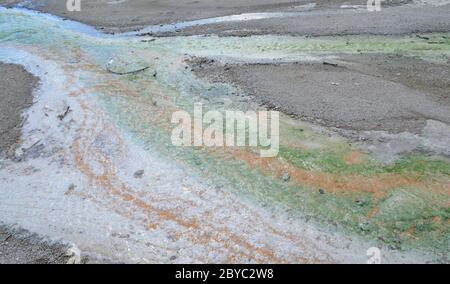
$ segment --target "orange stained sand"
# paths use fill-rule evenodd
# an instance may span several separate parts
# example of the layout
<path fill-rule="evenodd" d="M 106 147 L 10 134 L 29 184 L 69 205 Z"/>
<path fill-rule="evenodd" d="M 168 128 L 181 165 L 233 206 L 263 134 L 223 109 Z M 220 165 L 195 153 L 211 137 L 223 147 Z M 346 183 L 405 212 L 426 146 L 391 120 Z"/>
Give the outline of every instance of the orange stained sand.
<path fill-rule="evenodd" d="M 417 240 L 418 238 L 415 236 L 414 235 L 416 231 L 416 227 L 410 227 L 410 228 L 405 231 L 405 232 L 400 235 L 405 236 L 411 239 Z"/>
<path fill-rule="evenodd" d="M 277 158 L 261 158 L 256 154 L 240 149 L 231 150 L 234 156 L 245 163 L 247 167 L 259 169 L 263 174 L 279 177 L 286 173 L 290 174 L 290 180 L 298 185 L 316 188 L 323 188 L 330 192 L 341 193 L 364 192 L 371 193 L 377 198 L 383 197 L 386 192 L 392 189 L 402 187 L 410 187 L 419 188 L 427 190 L 433 190 L 450 194 L 450 187 L 448 183 L 431 182 L 427 183 L 418 180 L 411 176 L 406 176 L 389 173 L 385 173 L 372 176 L 345 175 L 313 171 L 297 168 L 290 164 Z"/>
<path fill-rule="evenodd" d="M 432 218 L 432 222 L 435 224 L 437 224 L 441 222 L 441 217 L 439 216 L 435 216 Z"/>
<path fill-rule="evenodd" d="M 368 218 L 372 218 L 379 213 L 379 209 L 380 211 L 379 207 L 375 207 L 373 208 L 372 209 L 368 214 Z"/>
<path fill-rule="evenodd" d="M 361 153 L 357 151 L 351 151 L 351 152 L 344 156 L 344 160 L 345 164 L 350 165 L 360 164 L 363 163 L 363 157 Z"/>

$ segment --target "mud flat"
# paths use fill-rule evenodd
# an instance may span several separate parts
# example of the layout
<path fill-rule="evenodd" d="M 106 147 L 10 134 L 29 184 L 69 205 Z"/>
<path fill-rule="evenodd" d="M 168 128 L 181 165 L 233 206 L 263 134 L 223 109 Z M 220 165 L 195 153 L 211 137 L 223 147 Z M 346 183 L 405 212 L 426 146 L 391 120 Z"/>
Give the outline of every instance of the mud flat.
<path fill-rule="evenodd" d="M 307 36 L 339 36 L 365 34 L 374 35 L 399 35 L 415 33 L 446 32 L 450 29 L 450 20 L 448 16 L 450 12 L 450 5 L 436 7 L 432 6 L 415 6 L 400 6 L 386 7 L 377 13 L 368 12 L 364 8 L 354 9 L 342 9 L 338 7 L 324 8 L 319 6 L 295 16 L 276 18 L 261 19 L 249 21 L 239 21 L 227 23 L 219 23 L 192 27 L 177 31 L 157 34 L 163 36 L 212 34 L 222 36 L 278 35 Z"/>
<path fill-rule="evenodd" d="M 388 34 L 402 34 L 424 32 L 444 32 L 450 30 L 450 21 L 448 17 L 450 10 L 450 2 L 446 0 L 424 1 L 393 0 L 383 4 L 382 12 L 372 13 L 366 10 L 366 1 L 357 0 L 311 1 L 297 1 L 289 0 L 281 2 L 273 0 L 253 1 L 249 0 L 217 1 L 204 0 L 198 1 L 163 1 L 128 0 L 120 1 L 88 0 L 82 1 L 81 12 L 68 12 L 66 6 L 66 1 L 54 0 L 19 1 L 9 0 L 2 0 L 0 4 L 11 7 L 18 4 L 24 7 L 41 11 L 62 17 L 82 22 L 108 32 L 126 32 L 139 30 L 148 26 L 156 28 L 160 25 L 179 23 L 224 16 L 258 13 L 273 13 L 282 12 L 295 14 L 284 17 L 263 17 L 263 19 L 248 20 L 244 17 L 237 17 L 236 21 L 219 22 L 214 24 L 196 24 L 191 27 L 181 28 L 175 28 L 169 32 L 155 32 L 161 35 L 181 35 L 210 34 L 244 36 L 259 34 L 279 34 L 319 36 L 323 35 Z"/>
<path fill-rule="evenodd" d="M 450 124 L 450 100 L 450 69 L 448 65 L 433 64 L 421 60 L 397 56 L 380 56 L 355 56 L 347 59 L 331 60 L 316 63 L 274 64 L 212 64 L 200 64 L 193 62 L 193 68 L 200 76 L 207 77 L 214 82 L 231 82 L 244 89 L 247 93 L 268 106 L 300 118 L 309 120 L 322 125 L 357 131 L 378 130 L 394 133 L 404 132 L 421 133 L 428 119 L 435 120 Z M 419 88 L 424 91 L 419 91 L 413 88 Z"/>
<path fill-rule="evenodd" d="M 25 7 L 68 18 L 111 31 L 128 31 L 144 27 L 150 25 L 168 24 L 176 22 L 193 20 L 237 14 L 258 12 L 296 10 L 303 5 L 309 2 L 288 0 L 282 2 L 274 0 L 262 0 L 258 1 L 246 0 L 233 0 L 229 1 L 207 0 L 194 1 L 186 0 L 179 1 L 175 0 L 159 0 L 155 1 L 137 0 L 108 1 L 100 0 L 86 0 L 82 1 L 81 12 L 68 12 L 66 6 L 66 1 L 54 0 L 21 1 L 7 0 L 2 0 L 0 4 L 6 5 L 10 7 L 20 3 Z M 345 2 L 349 3 L 357 3 L 357 0 L 348 1 L 338 0 L 333 4 L 338 5 Z M 315 2 L 327 5 L 328 1 L 319 0 Z"/>
<path fill-rule="evenodd" d="M 0 78 L 0 152 L 1 152 L 9 157 L 13 157 L 15 148 L 18 146 L 21 134 L 21 127 L 24 123 L 25 117 L 23 116 L 24 110 L 32 104 L 33 100 L 32 92 L 37 83 L 37 79 L 20 66 L 9 64 L 0 64 L 0 74 L 2 74 Z"/>
<path fill-rule="evenodd" d="M 0 223 L 0 264 L 77 264 L 81 263 L 81 257 L 79 249 L 73 244 L 59 240 L 53 240 L 41 235 L 35 234 L 16 226 Z"/>

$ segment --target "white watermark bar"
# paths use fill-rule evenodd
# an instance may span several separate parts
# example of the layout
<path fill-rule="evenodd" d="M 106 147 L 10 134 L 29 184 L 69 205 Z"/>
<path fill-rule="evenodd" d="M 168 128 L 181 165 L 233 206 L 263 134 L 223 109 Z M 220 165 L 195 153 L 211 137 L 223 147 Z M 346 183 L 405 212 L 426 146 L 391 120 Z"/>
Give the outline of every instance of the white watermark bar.
<path fill-rule="evenodd" d="M 381 251 L 379 248 L 375 247 L 372 247 L 367 250 L 366 254 L 368 258 L 367 260 L 367 264 L 381 264 L 382 262 L 381 255 Z"/>
<path fill-rule="evenodd" d="M 203 106 L 200 102 L 194 105 L 193 118 L 188 111 L 178 111 L 173 114 L 171 120 L 172 124 L 176 125 L 172 132 L 171 140 L 174 146 L 187 147 L 199 147 L 203 146 L 208 147 L 261 147 L 260 152 L 260 157 L 274 157 L 278 155 L 279 151 L 279 112 L 275 111 L 249 111 L 245 112 L 239 111 L 225 111 L 225 114 L 218 111 L 209 111 L 203 114 Z"/>
<path fill-rule="evenodd" d="M 381 2 L 385 1 L 383 0 L 368 0 L 367 3 L 367 10 L 370 12 L 377 12 L 381 11 Z"/>

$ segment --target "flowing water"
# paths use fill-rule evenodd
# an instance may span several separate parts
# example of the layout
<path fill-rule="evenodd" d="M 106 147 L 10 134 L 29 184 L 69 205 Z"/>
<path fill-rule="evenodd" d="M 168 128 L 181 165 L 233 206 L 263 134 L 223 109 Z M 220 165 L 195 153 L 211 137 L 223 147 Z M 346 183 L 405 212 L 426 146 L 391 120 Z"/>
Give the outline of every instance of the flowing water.
<path fill-rule="evenodd" d="M 352 53 L 383 54 L 399 53 L 445 64 L 450 56 L 450 35 L 429 35 L 437 43 L 432 45 L 413 37 L 364 37 L 307 39 L 302 37 L 260 36 L 241 38 L 207 36 L 161 38 L 106 35 L 84 25 L 25 10 L 0 8 L 0 61 L 23 65 L 42 80 L 35 94 L 35 103 L 26 114 L 28 118 L 23 130 L 23 144 L 16 154 L 23 162 L 4 161 L 0 171 L 1 196 L 0 210 L 10 222 L 34 217 L 22 223 L 36 230 L 43 230 L 37 223 L 53 220 L 55 229 L 65 225 L 64 236 L 83 243 L 81 247 L 111 256 L 107 245 L 121 246 L 123 242 L 104 238 L 108 235 L 121 236 L 116 231 L 132 232 L 115 256 L 134 261 L 231 262 L 324 262 L 345 261 L 354 258 L 364 261 L 366 244 L 377 237 L 389 245 L 399 242 L 399 231 L 404 247 L 415 250 L 432 248 L 431 259 L 448 252 L 450 165 L 441 159 L 432 159 L 417 155 L 401 159 L 392 165 L 382 165 L 369 155 L 353 147 L 345 139 L 318 127 L 284 116 L 280 120 L 280 154 L 277 158 L 261 159 L 255 148 L 234 148 L 174 147 L 171 142 L 171 115 L 177 110 L 192 112 L 194 103 L 201 102 L 206 110 L 256 110 L 264 108 L 251 101 L 240 89 L 228 84 L 211 84 L 195 76 L 186 62 L 193 57 L 205 57 L 224 62 L 247 63 L 290 62 L 316 62 Z M 133 172 L 143 169 L 146 173 L 143 179 L 133 178 Z M 63 120 L 56 117 L 68 107 L 70 111 Z M 45 212 L 46 207 L 58 207 L 57 214 Z M 349 157 L 357 157 L 358 163 L 346 163 Z M 88 234 L 96 236 L 89 241 L 81 236 Z M 20 204 L 22 209 L 14 209 L 10 204 Z M 28 203 L 35 204 L 34 210 L 27 209 Z M 412 259 L 421 260 L 426 257 L 421 254 Z M 352 242 L 349 236 L 362 240 Z M 77 234 L 81 227 L 87 232 Z M 122 228 L 129 225 L 140 229 Z M 359 256 L 349 255 L 349 250 Z"/>

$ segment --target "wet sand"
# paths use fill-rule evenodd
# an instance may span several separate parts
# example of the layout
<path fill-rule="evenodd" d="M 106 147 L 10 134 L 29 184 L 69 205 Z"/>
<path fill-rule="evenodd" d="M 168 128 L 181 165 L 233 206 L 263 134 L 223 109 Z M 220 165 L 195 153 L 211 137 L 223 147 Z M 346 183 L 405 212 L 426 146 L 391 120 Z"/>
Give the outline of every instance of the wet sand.
<path fill-rule="evenodd" d="M 288 0 L 284 1 L 270 0 L 233 0 L 229 1 L 209 0 L 201 0 L 197 1 L 185 0 L 158 0 L 154 1 L 138 0 L 113 1 L 99 0 L 83 0 L 81 6 L 81 12 L 68 12 L 66 6 L 66 1 L 56 0 L 34 0 L 31 5 L 27 5 L 27 7 L 75 20 L 103 29 L 111 31 L 118 30 L 127 31 L 143 27 L 147 25 L 156 25 L 214 17 L 236 14 L 255 12 L 279 11 L 294 10 L 299 6 L 309 2 Z M 358 3 L 358 0 L 345 1 L 343 0 L 335 0 L 332 4 L 349 3 Z M 12 5 L 23 1 L 2 0 L 0 4 L 7 4 Z M 329 1 L 318 0 L 317 3 L 325 5 L 329 5 Z"/>
<path fill-rule="evenodd" d="M 73 244 L 59 240 L 53 240 L 47 237 L 30 232 L 16 226 L 0 223 L 0 264 L 77 264 L 81 263 L 81 257 L 79 249 Z"/>
<path fill-rule="evenodd" d="M 32 93 L 34 86 L 36 85 L 37 79 L 19 66 L 8 64 L 0 64 L 0 89 L 1 87 L 0 96 L 0 151 L 10 157 L 14 156 L 14 151 L 20 139 L 21 131 L 21 126 L 24 120 L 22 116 L 22 112 L 31 105 L 33 100 Z"/>
<path fill-rule="evenodd" d="M 224 36 L 277 35 L 308 36 L 334 36 L 357 35 L 365 34 L 370 35 L 400 35 L 416 33 L 443 32 L 450 30 L 450 5 L 440 7 L 428 6 L 421 7 L 401 6 L 387 7 L 378 12 L 369 12 L 364 9 L 357 10 L 353 9 L 340 9 L 339 7 L 330 9 L 323 9 L 316 7 L 312 12 L 306 12 L 302 15 L 292 17 L 267 19 L 242 22 L 223 23 L 194 27 L 173 33 L 167 33 L 163 35 L 186 35 L 213 34 Z"/>

